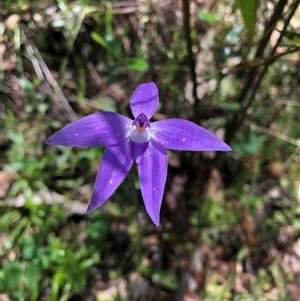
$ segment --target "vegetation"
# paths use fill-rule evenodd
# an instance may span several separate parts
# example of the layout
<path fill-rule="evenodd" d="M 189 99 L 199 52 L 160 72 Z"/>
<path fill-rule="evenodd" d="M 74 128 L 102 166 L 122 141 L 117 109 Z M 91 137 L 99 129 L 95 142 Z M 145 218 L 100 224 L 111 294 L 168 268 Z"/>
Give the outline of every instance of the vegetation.
<path fill-rule="evenodd" d="M 1 114 L 0 229 L 0 300 L 72 300 L 121 301 L 130 300 L 230 300 L 235 301 L 298 300 L 300 275 L 299 259 L 300 239 L 299 141 L 300 33 L 299 0 L 150 1 L 69 1 L 4 0 L 1 4 L 0 38 Z M 146 81 L 154 81 L 159 88 L 161 104 L 155 120 L 173 117 L 185 118 L 205 127 L 226 141 L 234 150 L 228 153 L 169 152 L 169 171 L 161 215 L 161 225 L 157 228 L 145 213 L 135 169 L 105 205 L 89 215 L 85 214 L 103 149 L 93 148 L 85 149 L 47 146 L 43 143 L 47 137 L 65 125 L 81 117 L 99 110 L 115 111 L 130 116 L 129 99 L 135 87 Z"/>

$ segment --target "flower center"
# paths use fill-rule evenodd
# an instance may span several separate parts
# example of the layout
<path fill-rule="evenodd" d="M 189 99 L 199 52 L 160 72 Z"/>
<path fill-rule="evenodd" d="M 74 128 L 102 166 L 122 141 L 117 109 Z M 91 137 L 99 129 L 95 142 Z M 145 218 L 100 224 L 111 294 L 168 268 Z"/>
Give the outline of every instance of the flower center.
<path fill-rule="evenodd" d="M 150 127 L 150 123 L 146 115 L 142 113 L 141 114 L 137 116 L 135 120 L 133 121 L 132 125 L 136 126 L 136 129 L 133 129 L 129 136 L 129 137 L 133 142 L 140 143 L 148 142 L 150 139 L 150 135 L 148 131 L 144 129 L 147 129 L 145 128 Z"/>
<path fill-rule="evenodd" d="M 149 121 L 147 117 L 144 113 L 141 113 L 141 114 L 137 116 L 135 120 L 133 122 L 133 126 L 134 124 L 139 132 L 142 132 L 146 129 L 144 128 L 150 127 L 150 125 Z"/>

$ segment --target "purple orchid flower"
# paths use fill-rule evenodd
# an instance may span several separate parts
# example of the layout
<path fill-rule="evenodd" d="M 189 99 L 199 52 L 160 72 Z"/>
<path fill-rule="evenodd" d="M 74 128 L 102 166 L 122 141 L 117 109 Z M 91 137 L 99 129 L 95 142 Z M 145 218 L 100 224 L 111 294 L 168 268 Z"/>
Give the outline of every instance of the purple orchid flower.
<path fill-rule="evenodd" d="M 106 147 L 98 172 L 94 188 L 87 212 L 91 212 L 102 205 L 113 193 L 122 182 L 131 169 L 134 160 L 137 164 L 141 190 L 142 195 L 146 210 L 153 222 L 159 226 L 159 216 L 167 174 L 167 153 L 165 149 L 195 151 L 230 151 L 231 149 L 228 145 L 205 129 L 189 121 L 177 118 L 153 122 L 148 122 L 156 111 L 159 101 L 158 90 L 154 82 L 138 85 L 131 98 L 130 104 L 134 120 L 113 112 L 98 112 L 82 118 L 64 127 L 44 142 L 51 145 Z"/>

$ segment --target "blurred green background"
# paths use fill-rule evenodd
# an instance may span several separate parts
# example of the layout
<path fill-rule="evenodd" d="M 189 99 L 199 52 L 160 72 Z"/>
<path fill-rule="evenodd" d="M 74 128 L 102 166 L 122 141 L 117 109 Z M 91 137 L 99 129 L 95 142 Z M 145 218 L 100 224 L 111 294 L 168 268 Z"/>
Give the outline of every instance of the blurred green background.
<path fill-rule="evenodd" d="M 1 115 L 0 228 L 0 300 L 22 300 L 155 301 L 165 300 L 186 301 L 253 301 L 282 300 L 299 301 L 300 289 L 300 192 L 299 188 L 300 86 L 300 21 L 299 0 L 230 0 L 212 1 L 204 0 L 52 1 L 2 0 L 1 5 L 0 40 Z M 140 194 L 136 166 L 106 204 L 89 215 L 85 214 L 103 149 L 45 146 L 44 140 L 63 126 L 81 117 L 99 110 L 115 111 L 130 116 L 129 99 L 136 85 L 153 80 L 160 90 L 160 107 L 153 119 L 158 120 L 173 117 L 185 118 L 207 128 L 231 145 L 233 152 L 226 153 L 169 152 L 169 169 L 161 215 L 161 225 L 157 228 L 146 214 Z"/>

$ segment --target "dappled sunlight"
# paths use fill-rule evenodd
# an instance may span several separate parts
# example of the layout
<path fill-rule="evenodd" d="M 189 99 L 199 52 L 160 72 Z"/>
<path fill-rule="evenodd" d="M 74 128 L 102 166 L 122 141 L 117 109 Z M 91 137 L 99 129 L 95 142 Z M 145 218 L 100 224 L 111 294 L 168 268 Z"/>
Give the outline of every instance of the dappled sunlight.
<path fill-rule="evenodd" d="M 227 301 L 231 300 L 250 301 L 282 300 L 299 301 L 300 192 L 299 167 L 300 132 L 299 123 L 300 16 L 298 0 L 258 1 L 179 1 L 64 1 L 5 0 L 1 5 L 0 38 L 1 146 L 0 197 L 1 210 L 0 229 L 0 300 L 61 301 Z"/>

